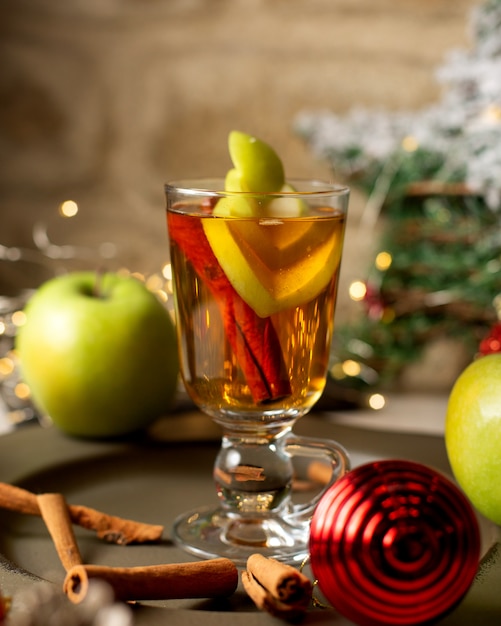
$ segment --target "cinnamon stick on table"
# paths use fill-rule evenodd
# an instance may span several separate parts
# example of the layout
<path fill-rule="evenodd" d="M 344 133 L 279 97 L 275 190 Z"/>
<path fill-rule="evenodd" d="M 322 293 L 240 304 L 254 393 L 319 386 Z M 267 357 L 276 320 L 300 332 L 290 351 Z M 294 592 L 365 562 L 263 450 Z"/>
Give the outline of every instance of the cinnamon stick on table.
<path fill-rule="evenodd" d="M 69 504 L 68 511 L 70 518 L 73 523 L 90 530 L 96 531 L 98 538 L 121 545 L 126 545 L 132 543 L 139 543 L 156 542 L 161 539 L 164 527 L 160 525 L 153 525 L 109 515 L 86 506 Z M 36 495 L 22 488 L 6 483 L 0 482 L 0 507 L 23 514 L 41 515 L 40 507 Z"/>
<path fill-rule="evenodd" d="M 306 611 L 310 604 L 312 596 L 312 585 L 309 579 L 297 569 L 292 566 L 264 556 L 260 554 L 253 554 L 248 558 L 246 571 L 242 572 L 242 583 L 244 588 L 259 609 L 264 610 L 275 616 L 292 620 L 300 619 Z"/>
<path fill-rule="evenodd" d="M 106 581 L 112 588 L 117 600 L 130 601 L 170 599 L 225 597 L 230 595 L 236 590 L 238 583 L 238 570 L 232 560 L 225 558 L 217 558 L 204 561 L 134 567 L 111 567 L 95 565 L 77 565 L 67 572 L 63 588 L 69 599 L 74 603 L 79 603 L 85 598 L 89 588 L 89 580 L 95 578 Z"/>
<path fill-rule="evenodd" d="M 108 583 L 114 591 L 115 599 L 124 601 L 184 598 L 204 598 L 226 596 L 234 592 L 238 584 L 238 572 L 235 564 L 227 558 L 212 559 L 207 561 L 137 567 L 113 567 L 97 565 L 85 565 L 84 566 L 72 528 L 69 512 L 65 499 L 61 494 L 42 494 L 36 497 L 44 520 L 50 533 L 61 561 L 67 572 L 63 589 L 72 602 L 79 603 L 87 596 L 90 579 L 97 578 Z"/>
<path fill-rule="evenodd" d="M 63 495 L 56 493 L 41 494 L 37 496 L 37 500 L 41 513 L 43 519 L 49 531 L 59 557 L 63 566 L 67 571 L 74 566 L 83 563 L 74 533 L 67 505 Z"/>

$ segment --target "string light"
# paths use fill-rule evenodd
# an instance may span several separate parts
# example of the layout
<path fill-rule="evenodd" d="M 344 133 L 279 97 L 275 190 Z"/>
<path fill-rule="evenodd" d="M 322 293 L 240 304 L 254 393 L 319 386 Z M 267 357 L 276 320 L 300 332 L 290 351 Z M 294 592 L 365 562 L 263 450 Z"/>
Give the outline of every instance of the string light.
<path fill-rule="evenodd" d="M 499 123 L 501 120 L 501 107 L 496 104 L 490 104 L 484 112 L 483 117 L 486 121 L 493 123 Z"/>
<path fill-rule="evenodd" d="M 131 276 L 142 282 L 145 282 L 146 279 L 144 274 L 140 272 L 134 271 L 130 273 L 130 277 Z"/>
<path fill-rule="evenodd" d="M 25 383 L 24 382 L 20 382 L 15 386 L 14 390 L 15 394 L 19 399 L 24 400 L 28 399 L 31 395 L 29 386 Z"/>
<path fill-rule="evenodd" d="M 365 298 L 367 291 L 366 284 L 362 281 L 358 280 L 351 283 L 349 287 L 349 296 L 352 300 L 357 301 L 361 301 Z"/>
<path fill-rule="evenodd" d="M 392 263 L 392 256 L 389 252 L 385 251 L 381 251 L 381 252 L 377 254 L 375 261 L 375 265 L 378 270 L 383 271 L 388 270 Z"/>
<path fill-rule="evenodd" d="M 4 378 L 9 376 L 13 373 L 14 369 L 14 363 L 12 359 L 6 356 L 7 357 L 0 358 L 0 377 Z"/>
<path fill-rule="evenodd" d="M 77 215 L 79 209 L 77 203 L 72 200 L 67 200 L 62 202 L 59 206 L 59 212 L 60 216 L 67 218 L 73 217 Z"/>
<path fill-rule="evenodd" d="M 342 380 L 345 376 L 345 372 L 344 374 L 342 363 L 336 363 L 331 367 L 329 372 L 332 377 L 337 380 Z"/>
<path fill-rule="evenodd" d="M 162 274 L 166 280 L 171 281 L 173 276 L 172 275 L 172 267 L 171 263 L 166 263 L 162 268 Z"/>
<path fill-rule="evenodd" d="M 22 326 L 26 323 L 26 314 L 21 310 L 17 310 L 12 313 L 11 318 L 12 323 L 18 328 Z"/>
<path fill-rule="evenodd" d="M 386 401 L 385 397 L 381 394 L 380 393 L 376 393 L 369 396 L 368 403 L 369 407 L 375 410 L 381 410 L 386 405 Z"/>
<path fill-rule="evenodd" d="M 359 375 L 361 371 L 361 365 L 356 360 L 348 359 L 342 363 L 342 370 L 345 375 L 348 376 L 354 377 Z"/>
<path fill-rule="evenodd" d="M 162 289 L 164 282 L 161 276 L 157 274 L 153 274 L 149 276 L 146 279 L 145 283 L 148 289 L 152 291 L 156 291 Z"/>
<path fill-rule="evenodd" d="M 404 137 L 402 141 L 402 148 L 407 152 L 414 152 L 418 149 L 419 145 L 419 143 L 415 137 L 411 135 L 407 135 L 409 136 Z"/>

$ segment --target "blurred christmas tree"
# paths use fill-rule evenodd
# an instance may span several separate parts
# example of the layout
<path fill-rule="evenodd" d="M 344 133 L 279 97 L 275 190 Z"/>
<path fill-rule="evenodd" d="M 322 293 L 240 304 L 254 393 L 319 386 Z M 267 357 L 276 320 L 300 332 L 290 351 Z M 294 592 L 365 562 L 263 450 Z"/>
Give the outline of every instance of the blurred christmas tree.
<path fill-rule="evenodd" d="M 490 0 L 475 9 L 471 14 L 472 46 L 470 50 L 453 51 L 443 66 L 438 69 L 437 78 L 444 88 L 442 100 L 419 112 L 390 113 L 357 109 L 343 116 L 328 112 L 304 112 L 297 121 L 297 130 L 316 155 L 330 160 L 337 173 L 368 194 L 368 202 L 361 221 L 373 227 L 382 210 L 386 222 L 380 246 L 366 280 L 352 286 L 352 297 L 363 302 L 364 310 L 358 321 L 337 330 L 336 358 L 355 363 L 353 383 L 369 384 L 394 381 L 405 365 L 417 360 L 428 343 L 439 336 L 458 337 L 473 357 L 482 338 L 496 320 L 495 301 L 501 288 L 501 0 Z"/>

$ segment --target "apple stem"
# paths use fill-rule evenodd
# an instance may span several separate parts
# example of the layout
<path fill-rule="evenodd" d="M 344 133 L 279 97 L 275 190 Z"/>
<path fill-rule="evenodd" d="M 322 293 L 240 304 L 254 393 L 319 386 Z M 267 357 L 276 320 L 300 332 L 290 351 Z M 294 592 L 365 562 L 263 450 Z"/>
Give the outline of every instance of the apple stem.
<path fill-rule="evenodd" d="M 99 299 L 104 299 L 105 295 L 103 289 L 103 278 L 106 271 L 102 268 L 98 268 L 96 272 L 96 279 L 93 286 L 92 292 L 92 296 Z"/>

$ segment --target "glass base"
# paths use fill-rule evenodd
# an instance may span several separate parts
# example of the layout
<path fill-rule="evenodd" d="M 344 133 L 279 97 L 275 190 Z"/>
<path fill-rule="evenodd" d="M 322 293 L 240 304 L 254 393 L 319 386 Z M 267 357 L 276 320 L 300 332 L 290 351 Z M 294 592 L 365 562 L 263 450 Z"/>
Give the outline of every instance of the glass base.
<path fill-rule="evenodd" d="M 309 524 L 303 522 L 293 525 L 290 520 L 276 516 L 263 518 L 255 517 L 241 517 L 217 507 L 202 507 L 184 514 L 175 520 L 173 528 L 173 538 L 177 545 L 191 554 L 204 558 L 225 557 L 244 567 L 249 556 L 256 553 L 290 564 L 300 565 L 308 555 Z"/>

